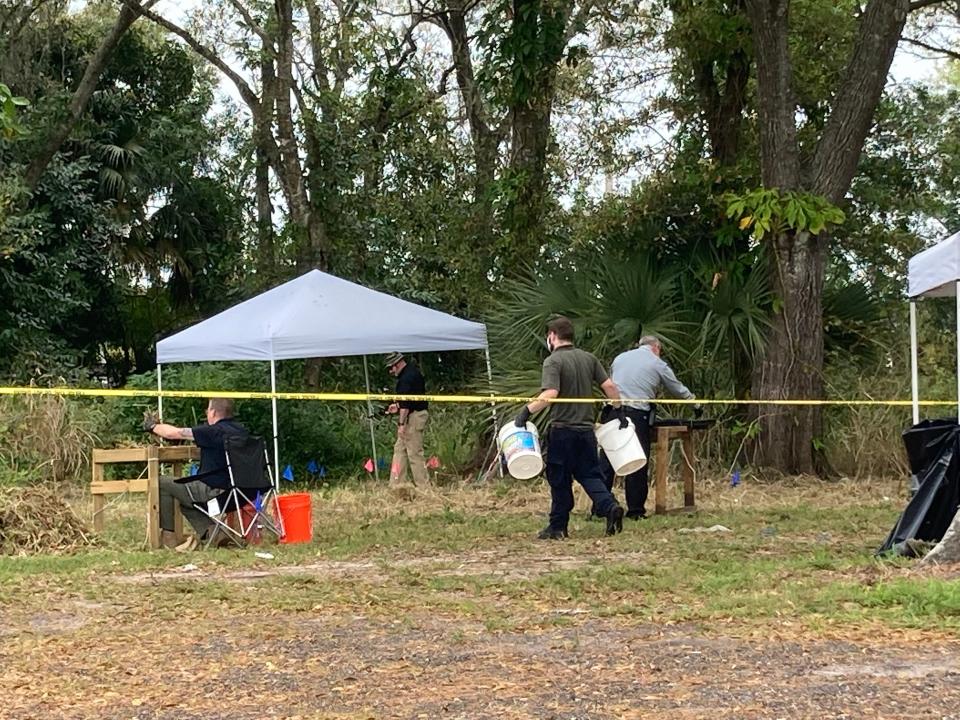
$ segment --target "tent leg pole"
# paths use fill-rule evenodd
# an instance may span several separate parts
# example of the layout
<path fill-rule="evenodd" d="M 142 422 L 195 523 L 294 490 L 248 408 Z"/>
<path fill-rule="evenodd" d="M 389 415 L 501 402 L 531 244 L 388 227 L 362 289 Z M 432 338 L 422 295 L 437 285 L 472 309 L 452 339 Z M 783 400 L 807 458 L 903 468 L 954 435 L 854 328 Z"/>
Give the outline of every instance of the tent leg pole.
<path fill-rule="evenodd" d="M 914 426 L 919 423 L 919 397 L 918 374 L 918 347 L 917 324 L 917 308 L 915 300 L 910 300 L 910 307 L 911 376 L 912 421 Z"/>
<path fill-rule="evenodd" d="M 488 391 L 491 398 L 495 395 L 493 387 L 491 359 L 488 346 L 484 348 L 485 354 L 486 370 L 488 382 Z M 494 432 L 496 432 L 498 423 L 495 403 L 491 400 L 491 416 L 494 427 Z"/>
<path fill-rule="evenodd" d="M 488 382 L 488 389 L 491 399 L 495 395 L 493 386 L 492 373 L 492 367 L 489 346 L 484 347 L 486 367 Z M 494 444 L 497 445 L 498 421 L 495 402 L 491 401 L 491 415 L 493 426 L 493 436 Z M 498 468 L 502 478 L 502 464 L 498 462 Z"/>
<path fill-rule="evenodd" d="M 372 404 L 370 397 L 371 392 L 367 356 L 363 354 L 363 361 L 367 399 L 368 418 L 370 431 L 373 459 L 375 481 L 379 482 L 379 464 L 375 436 L 375 429 Z"/>
<path fill-rule="evenodd" d="M 279 463 L 278 438 L 277 399 L 276 394 L 277 390 L 276 385 L 276 371 L 275 360 L 271 359 L 270 363 L 271 377 L 271 393 L 273 433 L 274 462 L 275 468 L 275 473 L 274 477 L 275 489 L 278 495 L 280 490 L 279 485 L 280 480 Z"/>
<path fill-rule="evenodd" d="M 158 410 L 158 417 L 162 422 L 163 414 L 163 407 L 162 384 L 162 366 L 159 362 L 157 365 L 157 382 L 158 394 L 157 398 Z"/>

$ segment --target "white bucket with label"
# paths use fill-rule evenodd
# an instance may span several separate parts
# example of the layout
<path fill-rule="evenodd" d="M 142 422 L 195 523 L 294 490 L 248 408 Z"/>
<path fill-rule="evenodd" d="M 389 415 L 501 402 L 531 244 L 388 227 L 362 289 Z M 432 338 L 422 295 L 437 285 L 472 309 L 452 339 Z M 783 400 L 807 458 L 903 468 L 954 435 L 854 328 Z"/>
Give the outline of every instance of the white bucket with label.
<path fill-rule="evenodd" d="M 627 418 L 628 426 L 620 430 L 620 419 L 615 419 L 595 427 L 595 432 L 598 442 L 614 470 L 617 476 L 626 476 L 641 469 L 647 464 L 647 459 L 635 430 L 635 426 L 631 418 Z"/>
<path fill-rule="evenodd" d="M 502 427 L 498 434 L 498 444 L 500 451 L 504 458 L 509 474 L 517 479 L 524 480 L 533 478 L 540 474 L 543 469 L 543 460 L 537 430 L 533 423 L 527 422 L 525 428 L 517 427 L 515 423 L 511 421 Z"/>

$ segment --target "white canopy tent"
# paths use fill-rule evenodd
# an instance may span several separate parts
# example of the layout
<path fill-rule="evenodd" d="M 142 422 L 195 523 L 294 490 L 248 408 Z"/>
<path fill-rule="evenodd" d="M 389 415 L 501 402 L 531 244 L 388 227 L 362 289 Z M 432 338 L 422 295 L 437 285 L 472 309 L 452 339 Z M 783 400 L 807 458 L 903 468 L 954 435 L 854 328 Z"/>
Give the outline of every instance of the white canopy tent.
<path fill-rule="evenodd" d="M 316 270 L 312 271 L 211 317 L 157 343 L 158 391 L 162 391 L 162 364 L 174 362 L 256 360 L 270 362 L 271 392 L 276 394 L 276 360 L 363 355 L 366 386 L 369 396 L 370 386 L 366 355 L 379 353 L 463 350 L 484 350 L 489 378 L 491 371 L 485 324 L 465 320 L 391 296 Z M 279 481 L 277 401 L 272 399 L 275 478 Z M 376 446 L 372 418 L 370 428 L 376 469 Z M 162 417 L 162 395 L 158 406 Z"/>
<path fill-rule="evenodd" d="M 957 378 L 958 418 L 960 418 L 960 233 L 956 233 L 932 247 L 919 253 L 908 261 L 908 295 L 910 302 L 911 373 L 913 424 L 919 423 L 918 352 L 916 300 L 926 297 L 955 297 L 957 306 Z"/>

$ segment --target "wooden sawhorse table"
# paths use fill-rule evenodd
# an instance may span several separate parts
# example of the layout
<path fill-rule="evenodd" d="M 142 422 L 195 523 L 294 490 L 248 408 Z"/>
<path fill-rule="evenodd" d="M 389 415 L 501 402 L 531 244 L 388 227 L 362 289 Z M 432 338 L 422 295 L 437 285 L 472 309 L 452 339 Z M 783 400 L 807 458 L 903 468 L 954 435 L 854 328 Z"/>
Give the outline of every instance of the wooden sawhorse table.
<path fill-rule="evenodd" d="M 193 445 L 165 446 L 150 445 L 145 447 L 113 449 L 93 449 L 92 454 L 92 473 L 91 492 L 93 499 L 93 525 L 95 531 L 102 532 L 104 528 L 104 513 L 107 495 L 128 492 L 145 492 L 147 496 L 147 539 L 149 547 L 155 549 L 161 547 L 159 520 L 159 483 L 161 463 L 172 464 L 172 474 L 176 477 L 181 476 L 184 464 L 199 459 L 199 448 Z M 122 463 L 146 463 L 146 476 L 133 479 L 105 480 L 105 469 L 107 465 Z M 178 538 L 182 537 L 182 519 L 177 502 L 175 504 L 175 532 Z"/>
<path fill-rule="evenodd" d="M 692 427 L 685 425 L 671 425 L 669 426 L 655 426 L 650 430 L 656 433 L 655 464 L 655 514 L 664 514 L 672 512 L 695 512 L 694 474 L 695 450 Z M 667 509 L 667 481 L 671 444 L 674 439 L 680 439 L 684 458 L 681 471 L 684 485 L 684 506 L 680 508 Z"/>

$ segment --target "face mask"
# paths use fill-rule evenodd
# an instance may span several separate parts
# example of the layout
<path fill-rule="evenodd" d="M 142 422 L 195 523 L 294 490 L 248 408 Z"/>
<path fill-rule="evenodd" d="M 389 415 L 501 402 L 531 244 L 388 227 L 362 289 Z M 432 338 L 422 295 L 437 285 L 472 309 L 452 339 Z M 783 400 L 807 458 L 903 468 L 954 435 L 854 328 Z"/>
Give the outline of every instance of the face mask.
<path fill-rule="evenodd" d="M 554 348 L 548 337 L 545 340 L 545 345 L 548 351 L 548 352 L 552 353 L 554 349 Z"/>

